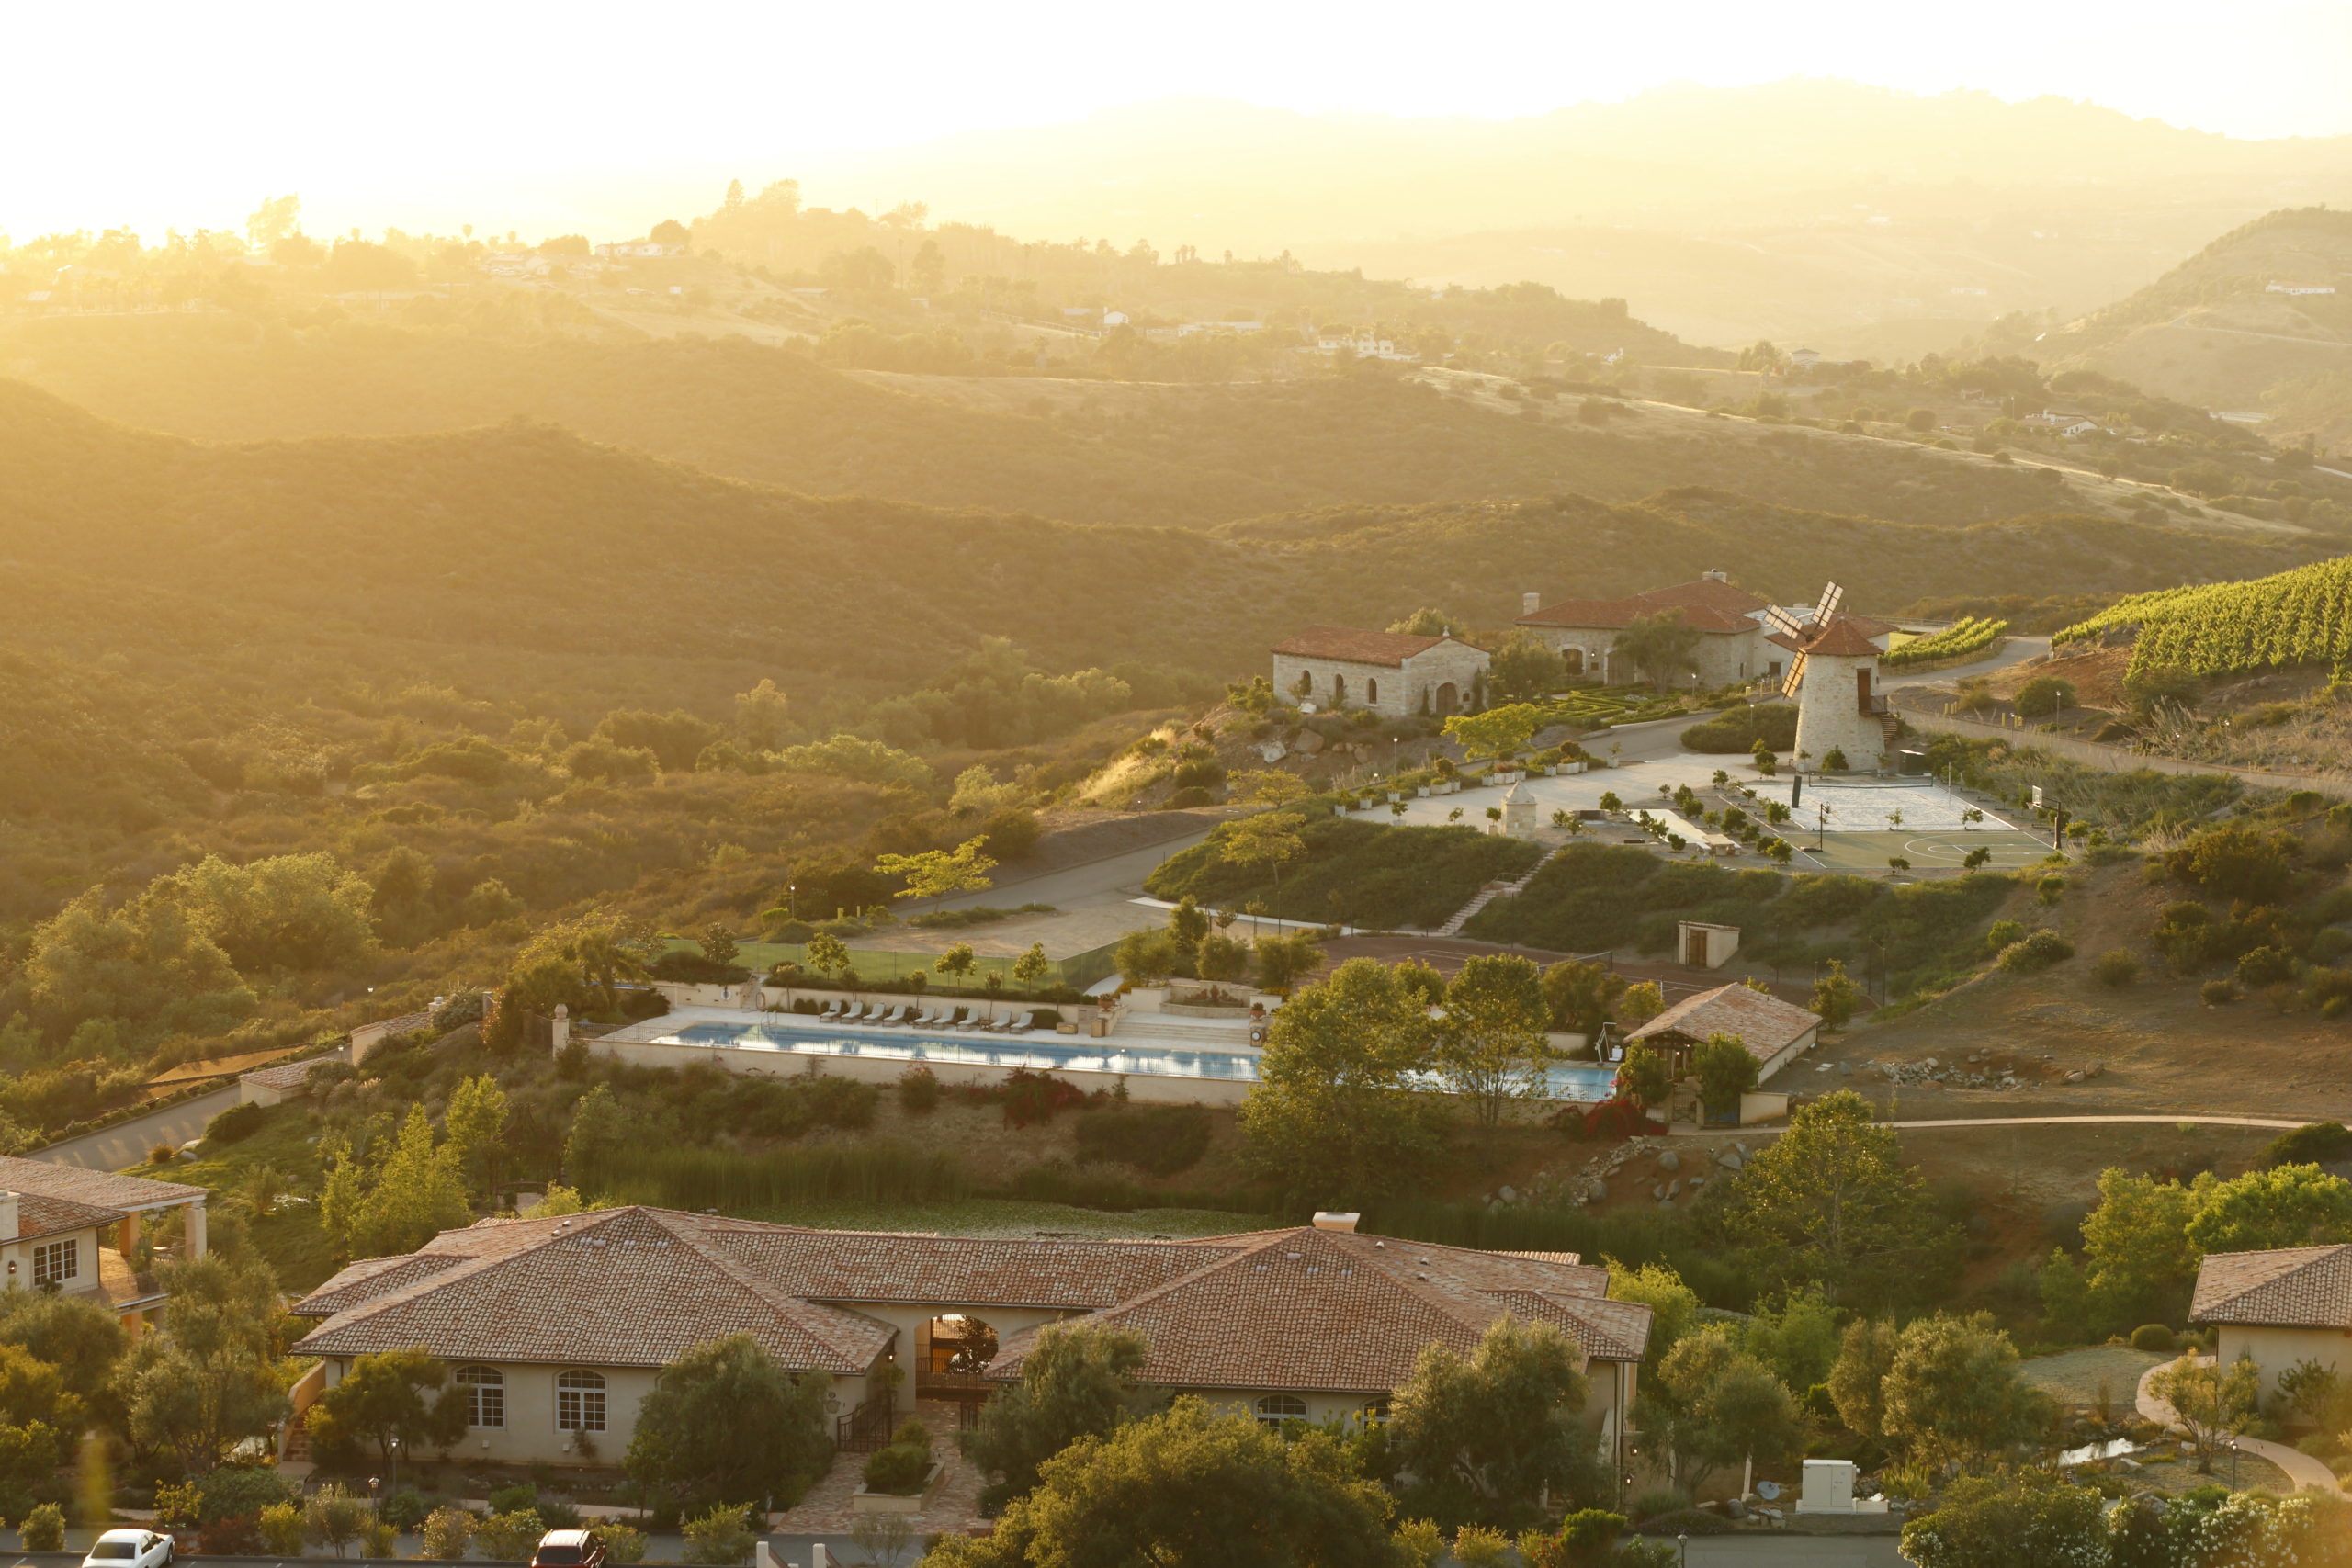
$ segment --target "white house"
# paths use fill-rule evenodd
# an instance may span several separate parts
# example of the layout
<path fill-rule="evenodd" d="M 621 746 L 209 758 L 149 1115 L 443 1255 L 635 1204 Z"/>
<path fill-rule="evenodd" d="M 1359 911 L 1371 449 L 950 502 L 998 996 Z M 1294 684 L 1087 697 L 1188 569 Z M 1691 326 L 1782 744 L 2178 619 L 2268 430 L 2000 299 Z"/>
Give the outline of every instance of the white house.
<path fill-rule="evenodd" d="M 1526 626 L 1563 656 L 1573 680 L 1597 680 L 1605 684 L 1630 684 L 1650 678 L 1615 648 L 1619 637 L 1635 620 L 1672 614 L 1702 634 L 1687 670 L 1676 672 L 1667 685 L 1722 687 L 1778 675 L 1782 653 L 1768 644 L 1761 615 L 1770 608 L 1769 601 L 1731 585 L 1726 573 L 1711 570 L 1693 581 L 1613 600 L 1570 600 L 1542 605 L 1533 594 L 1525 595 L 1518 626 Z"/>
<path fill-rule="evenodd" d="M 2267 284 L 2267 292 L 2290 296 L 2315 296 L 2333 295 L 2338 292 L 2335 285 L 2290 284 L 2274 281 Z"/>
<path fill-rule="evenodd" d="M 48 1290 L 94 1300 L 136 1332 L 167 1299 L 153 1274 L 140 1272 L 135 1257 L 144 1218 L 182 1210 L 185 1257 L 200 1258 L 207 1252 L 206 1189 L 24 1158 L 0 1156 L 0 1276 L 10 1289 Z"/>
<path fill-rule="evenodd" d="M 1576 1344 L 1592 1389 L 1586 1417 L 1612 1441 L 1634 1400 L 1651 1318 L 1646 1305 L 1606 1299 L 1608 1273 L 1565 1254 L 1499 1254 L 1355 1234 L 1353 1215 L 1317 1215 L 1316 1225 L 1178 1242 L 978 1238 L 815 1230 L 630 1206 L 558 1218 L 493 1221 L 442 1235 L 412 1255 L 355 1261 L 290 1310 L 319 1321 L 293 1352 L 322 1359 L 331 1385 L 362 1355 L 418 1347 L 451 1365 L 469 1426 L 453 1453 L 506 1463 L 609 1461 L 627 1450 L 642 1401 L 663 1366 L 697 1344 L 747 1333 L 786 1370 L 828 1375 L 837 1439 L 855 1447 L 890 1430 L 902 1397 L 984 1401 L 1014 1378 L 1042 1325 L 1088 1316 L 1139 1330 L 1149 1347 L 1142 1379 L 1248 1412 L 1262 1421 L 1379 1418 L 1425 1345 L 1443 1342 L 1465 1352 L 1501 1316 L 1555 1325 Z M 895 1395 L 884 1367 L 912 1373 Z"/>
<path fill-rule="evenodd" d="M 2302 1360 L 2352 1374 L 2352 1246 L 2333 1245 L 2205 1256 L 2200 1263 L 2190 1310 L 2190 1322 L 2215 1326 L 2218 1361 L 2226 1368 L 2246 1356 L 2260 1369 L 2264 1395 L 2276 1393 L 2278 1376 Z"/>
<path fill-rule="evenodd" d="M 1292 703 L 1312 702 L 1324 710 L 1363 709 L 1396 717 L 1423 713 L 1441 716 L 1466 711 L 1489 663 L 1487 652 L 1452 637 L 1428 637 L 1325 626 L 1309 627 L 1272 648 L 1272 682 L 1278 696 Z"/>

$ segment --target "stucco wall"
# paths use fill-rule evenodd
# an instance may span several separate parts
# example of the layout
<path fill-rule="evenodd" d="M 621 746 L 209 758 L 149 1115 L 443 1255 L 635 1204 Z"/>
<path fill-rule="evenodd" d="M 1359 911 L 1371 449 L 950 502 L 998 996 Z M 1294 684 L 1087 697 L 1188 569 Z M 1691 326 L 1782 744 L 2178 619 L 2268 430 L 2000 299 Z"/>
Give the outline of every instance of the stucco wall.
<path fill-rule="evenodd" d="M 1773 660 L 1785 658 L 1781 649 L 1766 641 L 1761 627 L 1752 631 L 1703 633 L 1686 670 L 1672 683 L 1678 687 L 1690 685 L 1689 670 L 1697 670 L 1701 686 L 1712 688 L 1743 683 L 1763 677 Z M 1627 685 L 1647 679 L 1630 659 L 1612 655 L 1618 629 L 1534 626 L 1528 628 L 1564 656 L 1572 649 L 1578 654 L 1583 668 L 1571 670 L 1572 678 Z"/>
<path fill-rule="evenodd" d="M 78 1242 L 78 1271 L 74 1279 L 60 1281 L 60 1294 L 75 1295 L 97 1292 L 101 1284 L 100 1250 L 113 1248 L 115 1231 L 111 1225 L 46 1235 L 20 1241 L 12 1240 L 0 1245 L 0 1280 L 5 1280 L 5 1287 L 29 1291 L 35 1288 L 34 1251 L 35 1247 L 65 1241 Z"/>
<path fill-rule="evenodd" d="M 2251 1357 L 2262 1371 L 2262 1394 L 2267 1398 L 2276 1393 L 2278 1375 L 2306 1359 L 2352 1373 L 2352 1331 L 2323 1329 L 2247 1326 L 2219 1325 L 2217 1347 L 2219 1363 L 2227 1368 L 2243 1355 Z"/>
<path fill-rule="evenodd" d="M 819 1057 L 741 1048 L 622 1042 L 599 1039 L 585 1042 L 590 1054 L 637 1066 L 672 1067 L 704 1062 L 741 1076 L 796 1077 L 807 1072 L 808 1063 L 817 1062 L 825 1073 L 876 1083 L 894 1083 L 911 1065 L 904 1059 L 850 1056 Z M 1151 1103 L 1238 1105 L 1245 1098 L 1249 1084 L 1232 1080 L 1162 1077 L 1138 1074 L 1124 1076 L 1131 1100 Z M 933 1062 L 927 1064 L 942 1084 L 995 1084 L 1009 1076 L 1012 1067 Z M 1086 1091 L 1115 1089 L 1124 1075 L 1076 1069 L 1056 1065 L 1044 1069 Z M 1005 1036 L 972 1035 L 975 1044 L 1001 1043 L 1006 1050 L 1016 1050 L 1023 1042 Z M 1107 1043 L 1056 1034 L 1045 1037 L 1069 1043 Z M 874 1034 L 876 1045 L 889 1042 L 888 1031 Z M 1142 1048 L 1164 1047 L 1165 1042 L 1137 1043 Z"/>
<path fill-rule="evenodd" d="M 1487 653 L 1465 644 L 1443 642 L 1395 666 L 1279 654 L 1273 656 L 1273 684 L 1278 697 L 1288 704 L 1312 700 L 1323 711 L 1368 710 L 1392 717 L 1419 714 L 1426 694 L 1432 714 L 1442 711 L 1436 694 L 1448 682 L 1455 687 L 1455 711 L 1467 711 L 1476 677 L 1488 666 Z M 1311 678 L 1312 690 L 1303 694 L 1298 689 L 1302 674 Z M 1335 696 L 1334 678 L 1345 681 L 1344 695 Z"/>

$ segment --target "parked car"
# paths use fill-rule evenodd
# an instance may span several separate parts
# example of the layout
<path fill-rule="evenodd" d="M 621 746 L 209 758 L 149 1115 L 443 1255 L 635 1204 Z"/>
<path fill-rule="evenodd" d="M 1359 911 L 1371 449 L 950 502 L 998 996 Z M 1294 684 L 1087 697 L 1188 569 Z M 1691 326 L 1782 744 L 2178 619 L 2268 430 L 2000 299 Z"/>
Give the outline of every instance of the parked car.
<path fill-rule="evenodd" d="M 532 1568 L 606 1568 L 606 1550 L 602 1538 L 592 1529 L 551 1529 L 542 1537 L 532 1556 Z"/>
<path fill-rule="evenodd" d="M 171 1536 L 140 1529 L 120 1529 L 105 1531 L 93 1544 L 84 1560 L 84 1568 L 165 1568 L 175 1561 L 176 1546 Z"/>

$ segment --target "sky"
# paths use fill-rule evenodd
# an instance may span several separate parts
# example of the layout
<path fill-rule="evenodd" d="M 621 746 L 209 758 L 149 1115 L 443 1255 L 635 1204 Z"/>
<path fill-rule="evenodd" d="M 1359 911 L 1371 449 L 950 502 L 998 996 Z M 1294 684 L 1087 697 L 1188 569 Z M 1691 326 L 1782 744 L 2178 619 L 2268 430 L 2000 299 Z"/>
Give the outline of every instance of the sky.
<path fill-rule="evenodd" d="M 2352 134 L 2352 0 L 1927 5 L 1487 0 L 1414 6 L 1205 0 L 1182 6 L 1110 6 L 1068 0 L 899 0 L 884 6 L 576 0 L 412 0 L 399 6 L 133 0 L 96 7 L 16 3 L 0 51 L 0 231 L 20 240 L 58 229 L 238 228 L 264 196 L 300 192 L 309 231 L 327 236 L 357 225 L 450 231 L 465 221 L 611 237 L 639 231 L 695 192 L 796 175 L 822 200 L 826 156 L 1010 125 L 1056 125 L 1108 107 L 1190 93 L 1303 110 L 1513 118 L 1678 81 L 1731 86 L 1812 74 L 1931 94 L 1965 86 L 2016 99 L 2052 94 L 2236 137 Z"/>

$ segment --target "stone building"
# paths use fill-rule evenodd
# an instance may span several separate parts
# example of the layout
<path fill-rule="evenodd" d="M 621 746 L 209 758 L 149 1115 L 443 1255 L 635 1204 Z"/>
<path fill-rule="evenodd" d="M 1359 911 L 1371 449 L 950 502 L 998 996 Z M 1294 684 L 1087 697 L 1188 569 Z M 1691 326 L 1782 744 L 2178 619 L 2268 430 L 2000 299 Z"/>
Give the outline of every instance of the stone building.
<path fill-rule="evenodd" d="M 1278 696 L 1292 704 L 1312 702 L 1321 712 L 1363 709 L 1395 717 L 1425 713 L 1438 717 L 1471 710 L 1488 665 L 1487 652 L 1452 637 L 1432 637 L 1313 626 L 1273 647 L 1272 680 Z"/>
<path fill-rule="evenodd" d="M 1887 700 L 1875 690 L 1879 648 L 1865 624 L 1851 616 L 1837 615 L 1801 646 L 1804 662 L 1798 689 L 1797 750 L 1806 767 L 1819 769 L 1833 752 L 1841 753 L 1850 770 L 1876 769 L 1886 749 Z"/>
<path fill-rule="evenodd" d="M 1716 689 L 1778 675 L 1784 654 L 1770 644 L 1760 616 L 1770 606 L 1766 600 L 1733 586 L 1724 571 L 1709 571 L 1694 581 L 1614 600 L 1573 600 L 1541 605 L 1534 594 L 1524 595 L 1522 615 L 1517 620 L 1563 655 L 1570 679 L 1619 686 L 1646 681 L 1650 676 L 1615 649 L 1619 636 L 1636 619 L 1674 613 L 1701 634 L 1689 666 L 1664 685 Z"/>

